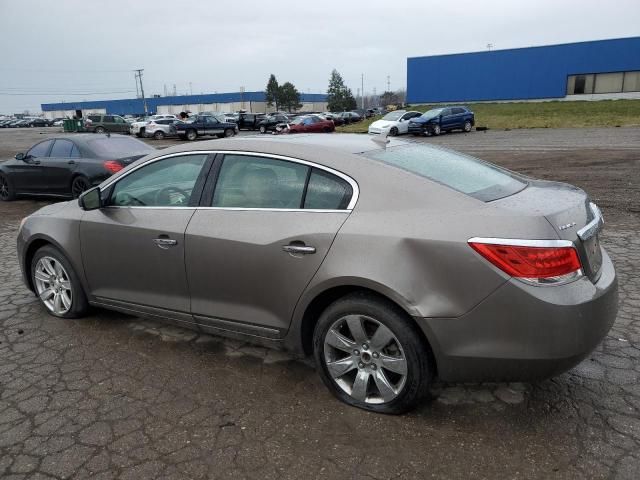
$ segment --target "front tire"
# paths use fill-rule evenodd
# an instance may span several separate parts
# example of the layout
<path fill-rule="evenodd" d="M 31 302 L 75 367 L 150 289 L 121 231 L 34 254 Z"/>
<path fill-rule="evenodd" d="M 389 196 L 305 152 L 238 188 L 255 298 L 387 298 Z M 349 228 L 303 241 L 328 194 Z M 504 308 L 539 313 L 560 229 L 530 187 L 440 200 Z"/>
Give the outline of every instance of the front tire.
<path fill-rule="evenodd" d="M 355 293 L 342 298 L 330 305 L 322 314 L 316 326 L 313 339 L 314 355 L 322 381 L 336 397 L 349 405 L 380 413 L 399 414 L 409 411 L 428 396 L 433 373 L 428 347 L 424 344 L 420 333 L 407 315 L 392 303 L 378 297 L 364 293 Z"/>
<path fill-rule="evenodd" d="M 468 120 L 464 123 L 463 127 L 463 131 L 467 133 L 468 133 L 471 131 L 472 127 L 472 125 L 470 121 Z"/>
<path fill-rule="evenodd" d="M 0 174 L 0 201 L 11 201 L 15 199 L 15 191 L 12 185 L 7 176 Z"/>
<path fill-rule="evenodd" d="M 224 134 L 225 137 L 231 137 L 235 135 L 235 131 L 234 130 L 229 128 L 230 129 L 225 129 Z"/>
<path fill-rule="evenodd" d="M 186 132 L 186 136 L 187 140 L 192 141 L 196 140 L 197 136 L 197 132 L 194 130 L 189 130 Z"/>
<path fill-rule="evenodd" d="M 31 265 L 31 277 L 36 293 L 47 310 L 51 315 L 63 318 L 78 318 L 84 316 L 88 310 L 88 303 L 83 289 L 77 275 L 64 255 L 56 248 L 51 245 L 46 245 L 38 250 L 33 257 Z"/>
<path fill-rule="evenodd" d="M 390 135 L 396 137 L 394 136 L 398 136 L 399 133 L 397 128 L 396 127 L 392 127 L 390 130 Z"/>
<path fill-rule="evenodd" d="M 262 124 L 259 128 L 260 133 L 262 134 L 266 134 L 267 132 L 267 128 L 263 125 Z"/>
<path fill-rule="evenodd" d="M 432 129 L 432 132 L 434 136 L 439 136 L 442 132 L 440 125 L 436 124 Z"/>

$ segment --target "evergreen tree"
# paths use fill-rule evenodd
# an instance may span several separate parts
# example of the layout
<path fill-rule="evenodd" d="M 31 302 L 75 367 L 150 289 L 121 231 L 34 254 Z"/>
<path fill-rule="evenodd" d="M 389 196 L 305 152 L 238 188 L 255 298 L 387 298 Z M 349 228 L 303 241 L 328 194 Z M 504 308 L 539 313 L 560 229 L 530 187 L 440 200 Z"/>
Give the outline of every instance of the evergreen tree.
<path fill-rule="evenodd" d="M 284 108 L 291 112 L 292 110 L 296 110 L 303 106 L 300 102 L 301 97 L 299 92 L 291 82 L 286 82 L 281 86 L 279 88 L 278 103 Z"/>
<path fill-rule="evenodd" d="M 269 108 L 275 104 L 276 111 L 278 109 L 280 91 L 280 88 L 277 80 L 274 74 L 271 74 L 268 81 L 265 92 L 266 101 Z"/>
<path fill-rule="evenodd" d="M 358 106 L 351 90 L 345 86 L 344 82 L 342 77 L 335 68 L 331 73 L 327 94 L 328 94 L 328 111 L 337 112 L 355 109 Z"/>

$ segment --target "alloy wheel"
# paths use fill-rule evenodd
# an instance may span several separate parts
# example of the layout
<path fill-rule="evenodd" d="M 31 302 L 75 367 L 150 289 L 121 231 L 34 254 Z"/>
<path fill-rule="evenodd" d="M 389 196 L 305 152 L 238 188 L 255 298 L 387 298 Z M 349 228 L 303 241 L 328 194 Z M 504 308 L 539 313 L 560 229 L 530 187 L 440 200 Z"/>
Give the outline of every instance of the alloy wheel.
<path fill-rule="evenodd" d="M 77 198 L 85 191 L 90 187 L 89 182 L 83 177 L 76 177 L 72 184 L 72 194 L 73 198 Z"/>
<path fill-rule="evenodd" d="M 334 382 L 347 394 L 357 401 L 372 404 L 388 403 L 398 397 L 405 385 L 407 377 L 407 360 L 400 342 L 388 327 L 371 317 L 362 315 L 347 315 L 334 322 L 326 333 L 324 341 L 324 359 L 327 370 Z"/>
<path fill-rule="evenodd" d="M 9 199 L 10 195 L 10 193 L 8 181 L 4 176 L 0 176 L 0 199 L 5 200 L 5 201 Z"/>
<path fill-rule="evenodd" d="M 58 260 L 50 256 L 46 256 L 39 259 L 35 267 L 34 276 L 36 291 L 38 295 L 47 309 L 57 315 L 63 315 L 68 312 L 71 308 L 73 298 L 72 293 L 72 287 L 69 275 Z"/>

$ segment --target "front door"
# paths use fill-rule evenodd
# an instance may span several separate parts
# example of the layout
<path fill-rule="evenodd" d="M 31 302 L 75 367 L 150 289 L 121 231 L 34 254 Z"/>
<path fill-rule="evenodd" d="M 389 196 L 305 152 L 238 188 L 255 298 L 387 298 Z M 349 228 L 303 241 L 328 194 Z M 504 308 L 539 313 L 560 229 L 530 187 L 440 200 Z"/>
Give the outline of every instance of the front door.
<path fill-rule="evenodd" d="M 48 154 L 53 143 L 53 140 L 45 140 L 35 145 L 25 154 L 25 158 L 21 161 L 9 162 L 7 165 L 12 174 L 11 179 L 17 191 L 27 193 L 42 193 L 46 187 L 46 181 L 43 176 L 44 168 L 44 162 L 47 158 Z"/>
<path fill-rule="evenodd" d="M 204 125 L 205 129 L 204 135 L 216 135 L 224 133 L 224 130 L 221 125 L 217 118 L 213 116 L 208 116 L 210 117 L 206 117 L 206 121 Z"/>
<path fill-rule="evenodd" d="M 188 314 L 189 310 L 189 295 L 184 263 L 185 253 L 185 230 L 197 204 L 208 163 L 206 154 L 180 154 L 149 162 L 120 178 L 105 191 L 105 207 L 85 213 L 81 222 L 80 233 L 83 261 L 91 295 L 100 303 L 136 305 L 148 309 L 153 308 Z"/>
<path fill-rule="evenodd" d="M 186 240 L 186 265 L 192 300 L 191 309 L 197 323 L 218 328 L 237 330 L 261 336 L 278 337 L 286 332 L 296 303 L 324 259 L 339 229 L 349 215 L 347 208 L 353 190 L 349 182 L 337 176 L 300 163 L 262 156 L 234 154 L 225 156 L 213 171 L 220 171 L 214 193 L 206 200 L 211 207 L 204 206 L 196 211 L 187 229 Z"/>

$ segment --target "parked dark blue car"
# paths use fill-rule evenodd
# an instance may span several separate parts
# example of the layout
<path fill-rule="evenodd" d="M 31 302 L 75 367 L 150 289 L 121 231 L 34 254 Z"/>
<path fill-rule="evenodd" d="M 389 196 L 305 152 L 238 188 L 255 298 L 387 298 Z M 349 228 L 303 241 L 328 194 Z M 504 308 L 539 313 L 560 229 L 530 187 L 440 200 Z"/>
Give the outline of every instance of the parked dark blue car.
<path fill-rule="evenodd" d="M 192 141 L 201 136 L 216 136 L 220 138 L 233 136 L 238 132 L 238 128 L 237 124 L 228 122 L 222 114 L 214 115 L 198 115 L 194 117 L 190 117 L 185 123 L 178 123 L 174 125 L 177 135 L 182 138 Z"/>
<path fill-rule="evenodd" d="M 474 113 L 466 107 L 445 107 L 429 110 L 419 117 L 412 118 L 408 126 L 408 132 L 415 135 L 431 134 L 438 135 L 443 132 L 459 129 L 465 132 L 470 132 L 475 124 Z"/>

